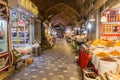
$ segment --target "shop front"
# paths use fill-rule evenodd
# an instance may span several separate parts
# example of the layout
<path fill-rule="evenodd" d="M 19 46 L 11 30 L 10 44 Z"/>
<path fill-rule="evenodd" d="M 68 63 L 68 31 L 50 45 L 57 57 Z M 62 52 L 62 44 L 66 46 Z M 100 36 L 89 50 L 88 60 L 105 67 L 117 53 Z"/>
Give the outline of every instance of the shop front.
<path fill-rule="evenodd" d="M 1 3 L 4 1 L 1 1 L 0 4 L 1 7 L 0 12 L 0 72 L 10 67 L 12 62 L 12 56 L 10 50 L 9 46 L 10 48 L 9 36 L 10 38 L 9 31 L 9 14 L 8 13 L 9 9 L 8 11 L 7 1 L 3 3 L 5 3 L 6 4 Z"/>
<path fill-rule="evenodd" d="M 28 0 L 24 1 L 25 0 L 16 0 L 11 2 L 8 3 L 10 3 L 9 6 L 11 7 L 10 14 L 10 22 L 11 30 L 11 34 L 12 48 L 15 49 L 13 48 L 26 47 L 27 45 L 31 45 L 34 39 L 34 18 L 37 17 L 38 12 L 36 6 L 32 4 L 32 2 Z"/>
<path fill-rule="evenodd" d="M 33 56 L 32 52 L 33 48 L 35 48 L 39 46 L 39 44 L 34 38 L 34 20 L 38 15 L 38 10 L 36 6 L 29 0 L 15 0 L 11 2 L 10 0 L 9 1 L 9 7 L 11 8 L 10 11 L 10 23 L 11 31 L 10 29 L 11 33 L 11 44 L 13 56 L 13 65 L 15 65 L 19 64 L 18 62 L 26 60 L 25 61 L 25 65 L 27 65 L 27 63 L 32 63 L 33 61 Z M 17 67 L 18 69 L 18 66 Z"/>
<path fill-rule="evenodd" d="M 78 62 L 82 70 L 83 70 L 84 80 L 119 80 L 120 78 L 120 62 L 119 64 L 120 58 L 120 18 L 119 7 L 120 9 L 119 2 L 118 4 L 110 8 L 106 9 L 102 11 L 101 12 L 100 24 L 100 28 L 96 28 L 99 29 L 100 29 L 100 38 L 95 39 L 91 44 L 87 44 L 87 43 L 83 45 L 82 46 L 80 49 L 80 53 L 79 55 Z M 109 6 L 108 4 L 107 6 Z"/>
<path fill-rule="evenodd" d="M 102 20 L 101 25 L 101 36 L 103 39 L 107 39 L 118 40 L 120 36 L 120 32 L 119 34 L 120 30 L 120 17 L 119 8 L 112 8 L 108 10 L 103 12 L 102 15 L 101 20 L 102 18 L 101 22 Z"/>

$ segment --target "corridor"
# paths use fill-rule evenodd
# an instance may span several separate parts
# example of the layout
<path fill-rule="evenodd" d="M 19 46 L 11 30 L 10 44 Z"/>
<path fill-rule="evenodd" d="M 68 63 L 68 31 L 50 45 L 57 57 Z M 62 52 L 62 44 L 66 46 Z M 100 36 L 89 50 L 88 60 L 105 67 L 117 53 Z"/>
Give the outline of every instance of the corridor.
<path fill-rule="evenodd" d="M 82 80 L 81 77 L 81 72 L 79 66 L 78 66 L 74 63 L 74 59 L 75 51 L 71 46 L 70 44 L 63 40 L 59 40 L 61 41 L 57 41 L 56 45 L 51 49 L 44 51 L 42 55 L 40 57 L 36 58 L 35 59 L 34 63 L 27 68 L 26 68 L 20 72 L 17 73 L 8 79 L 12 80 Z"/>

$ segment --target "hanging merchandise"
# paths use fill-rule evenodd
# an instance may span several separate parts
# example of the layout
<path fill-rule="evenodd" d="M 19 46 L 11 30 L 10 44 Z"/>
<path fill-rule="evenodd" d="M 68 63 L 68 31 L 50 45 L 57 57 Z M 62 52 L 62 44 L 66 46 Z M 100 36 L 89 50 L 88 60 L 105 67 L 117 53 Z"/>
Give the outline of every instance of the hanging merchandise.
<path fill-rule="evenodd" d="M 91 15 L 89 21 L 92 21 L 90 22 L 95 21 L 94 15 Z"/>
<path fill-rule="evenodd" d="M 101 18 L 101 22 L 107 22 L 107 17 L 103 15 Z"/>
<path fill-rule="evenodd" d="M 89 21 L 93 22 L 94 21 L 95 21 L 94 11 L 93 4 L 93 0 L 92 1 L 91 6 L 92 8 L 91 13 L 89 17 Z"/>

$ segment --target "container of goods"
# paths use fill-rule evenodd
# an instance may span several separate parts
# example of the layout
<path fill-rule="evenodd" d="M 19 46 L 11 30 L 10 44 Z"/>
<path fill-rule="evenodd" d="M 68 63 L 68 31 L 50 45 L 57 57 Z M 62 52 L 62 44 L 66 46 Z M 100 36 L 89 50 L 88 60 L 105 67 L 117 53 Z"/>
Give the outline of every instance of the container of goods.
<path fill-rule="evenodd" d="M 26 61 L 27 64 L 32 64 L 34 62 L 34 58 L 27 58 Z"/>
<path fill-rule="evenodd" d="M 95 59 L 95 68 L 98 69 L 99 65 L 99 60 L 102 58 L 109 57 L 109 55 L 108 54 L 103 52 L 100 52 L 96 54 Z"/>
<path fill-rule="evenodd" d="M 96 79 L 97 75 L 94 73 L 84 73 L 84 80 L 98 80 Z"/>
<path fill-rule="evenodd" d="M 105 72 L 110 72 L 111 71 L 115 73 L 117 70 L 118 66 L 117 61 L 110 57 L 104 57 L 106 58 L 101 58 L 99 62 L 99 67 L 98 68 L 99 74 L 103 75 Z"/>
<path fill-rule="evenodd" d="M 120 75 L 115 73 L 115 74 L 111 72 L 107 72 L 102 76 L 104 76 L 104 80 L 120 80 Z"/>
<path fill-rule="evenodd" d="M 98 76 L 94 73 L 92 68 L 86 68 L 83 70 L 84 74 L 84 80 L 96 80 L 96 76 Z"/>

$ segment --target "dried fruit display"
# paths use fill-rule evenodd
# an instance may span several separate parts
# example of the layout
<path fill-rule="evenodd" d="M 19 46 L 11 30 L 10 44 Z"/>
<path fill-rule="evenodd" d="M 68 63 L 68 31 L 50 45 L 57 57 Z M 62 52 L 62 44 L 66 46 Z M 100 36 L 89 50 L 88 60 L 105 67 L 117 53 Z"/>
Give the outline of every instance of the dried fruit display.
<path fill-rule="evenodd" d="M 113 56 L 120 56 L 120 52 L 119 52 L 116 50 L 113 51 L 109 53 L 109 54 Z"/>
<path fill-rule="evenodd" d="M 98 45 L 101 40 L 99 39 L 95 39 L 92 44 L 94 46 L 98 46 Z"/>
<path fill-rule="evenodd" d="M 95 55 L 102 58 L 106 57 L 110 57 L 109 56 L 108 54 L 103 52 L 100 52 Z"/>
<path fill-rule="evenodd" d="M 115 43 L 114 46 L 120 46 L 120 41 L 119 41 Z"/>
<path fill-rule="evenodd" d="M 101 60 L 106 61 L 112 62 L 116 62 L 117 61 L 110 57 L 103 57 L 105 58 L 101 58 Z"/>

